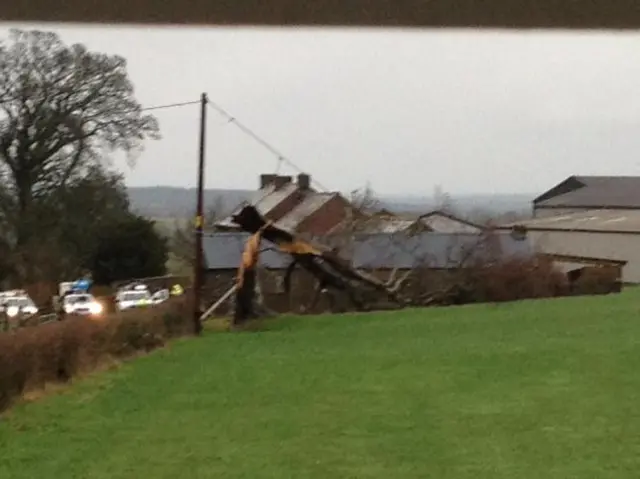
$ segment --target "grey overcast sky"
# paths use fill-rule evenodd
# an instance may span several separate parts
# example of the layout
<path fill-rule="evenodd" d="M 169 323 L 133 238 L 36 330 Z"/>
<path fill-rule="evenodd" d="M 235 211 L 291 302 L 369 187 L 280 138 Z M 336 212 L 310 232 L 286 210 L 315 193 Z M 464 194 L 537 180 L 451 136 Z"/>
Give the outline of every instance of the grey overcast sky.
<path fill-rule="evenodd" d="M 431 195 L 436 184 L 451 194 L 480 193 L 537 193 L 572 174 L 640 175 L 640 34 L 510 32 L 437 30 L 427 31 L 378 30 L 194 28 L 116 28 L 45 25 L 11 25 L 20 28 L 36 28 L 57 31 L 66 42 L 83 42 L 91 49 L 126 56 L 138 99 L 146 106 L 194 100 L 203 92 L 283 152 L 287 157 L 330 189 L 347 191 L 369 182 L 377 192 Z M 195 186 L 198 131 L 198 105 L 157 112 L 164 139 L 149 143 L 133 170 L 121 160 L 116 161 L 131 185 Z M 275 172 L 276 158 L 210 110 L 208 136 L 206 187 L 231 188 L 255 188 L 258 174 Z M 0 35 L 7 36 L 10 25 L 3 24 Z"/>

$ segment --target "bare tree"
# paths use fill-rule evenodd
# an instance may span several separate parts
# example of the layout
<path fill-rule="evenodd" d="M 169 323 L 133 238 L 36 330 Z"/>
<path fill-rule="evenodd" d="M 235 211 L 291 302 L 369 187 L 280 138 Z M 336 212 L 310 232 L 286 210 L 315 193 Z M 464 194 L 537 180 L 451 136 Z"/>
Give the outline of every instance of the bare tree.
<path fill-rule="evenodd" d="M 128 76 L 125 58 L 90 51 L 81 44 L 65 45 L 57 34 L 48 32 L 12 30 L 7 41 L 0 43 L 0 179 L 4 187 L 0 199 L 0 216 L 13 227 L 13 243 L 19 247 L 27 244 L 38 231 L 38 225 L 32 213 L 35 205 L 53 200 L 55 193 L 65 188 L 68 183 L 85 175 L 90 167 L 104 160 L 109 152 L 125 151 L 132 161 L 146 138 L 159 138 L 158 124 L 154 117 L 145 113 L 134 97 L 134 88 Z"/>
<path fill-rule="evenodd" d="M 454 204 L 450 194 L 444 191 L 441 185 L 436 185 L 434 189 L 434 195 L 433 199 L 434 205 L 434 209 L 448 213 L 454 213 Z"/>
<path fill-rule="evenodd" d="M 354 209 L 365 214 L 372 214 L 376 212 L 380 209 L 381 203 L 372 187 L 368 183 L 363 187 L 352 190 L 349 196 L 349 200 Z"/>

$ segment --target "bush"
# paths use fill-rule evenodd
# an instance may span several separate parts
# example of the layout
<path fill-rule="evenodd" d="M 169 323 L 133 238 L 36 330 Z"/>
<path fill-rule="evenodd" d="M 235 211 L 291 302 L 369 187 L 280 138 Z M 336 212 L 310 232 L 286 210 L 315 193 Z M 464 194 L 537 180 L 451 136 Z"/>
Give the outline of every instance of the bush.
<path fill-rule="evenodd" d="M 566 276 L 555 268 L 552 263 L 544 258 L 518 258 L 514 257 L 492 262 L 476 262 L 454 270 L 437 274 L 427 268 L 416 270 L 416 276 L 408 286 L 411 302 L 416 305 L 444 305 L 486 302 L 501 302 L 525 299 L 563 296 L 570 292 Z"/>
<path fill-rule="evenodd" d="M 555 297 L 568 295 L 569 291 L 568 281 L 565 274 L 555 268 L 552 262 L 542 257 L 532 258 L 509 258 L 493 264 L 477 265 L 468 270 L 466 283 L 472 292 L 472 298 L 474 302 L 500 302 L 527 299 Z"/>
<path fill-rule="evenodd" d="M 618 268 L 601 266 L 602 267 L 588 267 L 583 269 L 576 280 L 572 283 L 572 293 L 576 295 L 588 295 L 607 294 L 621 291 L 621 285 L 620 272 Z"/>
<path fill-rule="evenodd" d="M 97 283 L 104 284 L 136 278 L 159 276 L 166 274 L 166 265 L 168 258 L 168 240 L 158 233 L 154 222 L 140 216 L 130 215 L 121 219 L 104 232 L 99 238 L 91 262 L 91 268 L 94 279 Z"/>
<path fill-rule="evenodd" d="M 12 401 L 26 391 L 44 387 L 48 383 L 65 382 L 77 375 L 94 369 L 104 360 L 127 358 L 137 353 L 150 351 L 165 344 L 167 340 L 190 333 L 193 329 L 187 297 L 173 299 L 162 305 L 148 309 L 107 315 L 99 319 L 81 318 L 68 318 L 63 321 L 44 324 L 38 327 L 21 329 L 11 333 L 0 334 L 0 411 L 9 406 Z"/>
<path fill-rule="evenodd" d="M 51 308 L 51 299 L 53 295 L 57 294 L 56 288 L 54 284 L 46 282 L 41 282 L 37 283 L 32 283 L 25 288 L 27 292 L 36 305 L 41 309 L 47 310 Z"/>
<path fill-rule="evenodd" d="M 602 266 L 586 267 L 577 272 L 576 279 L 568 278 L 566 274 L 556 268 L 552 260 L 544 256 L 529 258 L 505 258 L 489 263 L 477 262 L 440 276 L 439 283 L 434 284 L 434 272 L 428 269 L 414 271 L 417 275 L 407 289 L 414 305 L 443 305 L 485 302 L 500 302 L 539 298 L 546 298 L 573 295 L 593 295 L 620 292 L 621 288 L 620 272 L 619 268 Z"/>

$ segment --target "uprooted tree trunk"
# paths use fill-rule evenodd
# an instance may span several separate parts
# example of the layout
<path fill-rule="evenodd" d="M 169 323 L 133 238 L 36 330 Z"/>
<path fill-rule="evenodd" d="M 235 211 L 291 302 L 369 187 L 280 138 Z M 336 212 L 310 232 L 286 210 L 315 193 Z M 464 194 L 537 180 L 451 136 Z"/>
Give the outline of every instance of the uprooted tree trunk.
<path fill-rule="evenodd" d="M 285 278 L 285 291 L 290 292 L 290 277 L 295 267 L 299 266 L 314 276 L 318 282 L 318 290 L 330 288 L 346 293 L 358 310 L 366 309 L 366 304 L 360 299 L 361 288 L 371 288 L 383 294 L 393 301 L 400 304 L 401 300 L 397 294 L 398 286 L 392 287 L 367 274 L 358 271 L 351 266 L 349 262 L 339 257 L 337 253 L 329 248 L 317 247 L 297 239 L 293 235 L 266 222 L 254 206 L 248 205 L 233 217 L 233 221 L 244 231 L 253 234 L 247 245 L 238 277 L 240 284 L 236 293 L 236 313 L 233 321 L 240 322 L 255 316 L 252 306 L 255 293 L 255 268 L 260 240 L 264 239 L 276 245 L 280 251 L 291 255 L 293 260 Z"/>
<path fill-rule="evenodd" d="M 259 258 L 261 237 L 262 231 L 258 230 L 250 237 L 245 246 L 237 276 L 233 321 L 233 326 L 238 326 L 250 319 L 257 317 L 258 315 L 255 309 L 255 302 L 257 279 L 257 266 Z"/>
<path fill-rule="evenodd" d="M 243 276 L 241 285 L 237 288 L 235 298 L 233 322 L 236 326 L 256 316 L 254 309 L 254 302 L 256 278 L 256 273 L 255 269 L 244 269 Z"/>
<path fill-rule="evenodd" d="M 275 315 L 265 304 L 258 273 L 255 268 L 244 270 L 244 277 L 241 285 L 236 291 L 233 313 L 233 321 L 234 325 L 240 325 L 250 319 L 261 318 Z"/>

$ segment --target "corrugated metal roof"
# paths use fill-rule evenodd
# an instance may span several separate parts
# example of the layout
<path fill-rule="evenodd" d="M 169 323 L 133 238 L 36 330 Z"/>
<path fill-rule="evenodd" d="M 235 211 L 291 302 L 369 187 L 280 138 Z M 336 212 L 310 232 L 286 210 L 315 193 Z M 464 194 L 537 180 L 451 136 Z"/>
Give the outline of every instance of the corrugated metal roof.
<path fill-rule="evenodd" d="M 584 186 L 569 192 L 562 194 L 537 202 L 535 207 L 560 207 L 617 208 L 640 208 L 640 176 L 574 176 L 575 180 Z"/>
<path fill-rule="evenodd" d="M 338 195 L 338 193 L 322 193 L 312 192 L 307 195 L 302 202 L 297 205 L 288 213 L 275 224 L 279 227 L 290 232 L 295 232 L 300 223 L 325 205 L 331 199 Z"/>
<path fill-rule="evenodd" d="M 413 219 L 395 218 L 379 218 L 381 219 L 374 218 L 372 221 L 373 225 L 371 229 L 378 233 L 382 233 L 391 234 L 400 232 L 405 231 L 415 225 L 417 220 Z"/>
<path fill-rule="evenodd" d="M 502 228 L 521 226 L 531 230 L 589 231 L 598 232 L 609 232 L 613 231 L 633 233 L 640 233 L 640 210 L 628 210 L 623 212 L 608 210 L 589 210 L 587 211 L 555 216 L 536 218 L 506 225 Z"/>
<path fill-rule="evenodd" d="M 427 265 L 432 268 L 449 268 L 456 267 L 464 259 L 484 257 L 485 259 L 529 255 L 534 254 L 530 241 L 517 241 L 509 234 L 500 233 L 490 236 L 484 236 L 476 234 L 460 234 L 429 232 L 425 232 L 415 235 L 405 235 L 373 234 L 357 236 L 353 249 L 353 263 L 355 267 L 364 269 L 389 268 L 396 268 L 407 269 L 420 265 Z"/>
<path fill-rule="evenodd" d="M 425 264 L 433 268 L 447 268 L 454 267 L 473 250 L 474 255 L 479 255 L 489 259 L 494 255 L 507 256 L 531 255 L 533 251 L 530 242 L 515 240 L 509 233 L 499 233 L 486 238 L 476 234 L 452 234 L 427 232 L 412 236 L 383 234 L 384 233 L 358 235 L 350 249 L 352 263 L 356 268 L 369 269 L 391 269 L 395 268 L 406 269 Z M 249 235 L 245 233 L 217 233 L 203 237 L 204 256 L 208 269 L 233 269 L 239 266 L 243 249 Z M 261 253 L 260 264 L 267 268 L 284 269 L 290 264 L 290 256 L 272 250 Z M 272 245 L 268 242 L 263 240 L 263 249 Z"/>
<path fill-rule="evenodd" d="M 444 233 L 479 233 L 482 229 L 480 227 L 472 225 L 464 221 L 438 212 L 421 217 L 420 221 L 431 229 L 432 231 Z"/>
<path fill-rule="evenodd" d="M 247 241 L 250 236 L 248 233 L 240 232 L 227 232 L 208 235 L 203 238 L 203 251 L 206 268 L 211 270 L 228 269 L 235 269 L 239 267 L 242 255 Z M 268 250 L 261 253 L 259 263 L 262 267 L 277 269 L 283 269 L 287 267 L 291 260 L 291 256 L 272 250 Z M 267 241 L 262 241 L 262 249 L 273 247 L 273 245 Z"/>
<path fill-rule="evenodd" d="M 367 230 L 373 233 L 396 233 L 410 230 L 420 222 L 425 228 L 414 228 L 419 230 L 423 230 L 427 229 L 434 232 L 447 233 L 478 233 L 482 231 L 481 227 L 474 225 L 450 215 L 437 211 L 433 211 L 416 219 L 412 219 L 397 217 L 374 216 L 371 221 L 371 227 Z"/>

